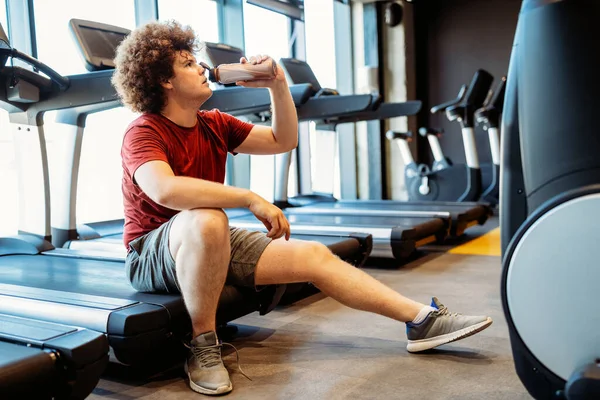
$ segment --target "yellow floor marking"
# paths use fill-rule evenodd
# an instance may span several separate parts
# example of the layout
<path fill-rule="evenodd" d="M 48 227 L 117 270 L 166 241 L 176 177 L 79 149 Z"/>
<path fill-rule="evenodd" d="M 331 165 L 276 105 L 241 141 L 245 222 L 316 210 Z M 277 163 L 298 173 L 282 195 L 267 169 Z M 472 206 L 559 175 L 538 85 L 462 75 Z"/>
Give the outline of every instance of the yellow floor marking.
<path fill-rule="evenodd" d="M 500 228 L 496 228 L 486 234 L 454 248 L 449 251 L 449 253 L 454 254 L 485 255 L 490 256 L 501 256 L 500 241 Z"/>

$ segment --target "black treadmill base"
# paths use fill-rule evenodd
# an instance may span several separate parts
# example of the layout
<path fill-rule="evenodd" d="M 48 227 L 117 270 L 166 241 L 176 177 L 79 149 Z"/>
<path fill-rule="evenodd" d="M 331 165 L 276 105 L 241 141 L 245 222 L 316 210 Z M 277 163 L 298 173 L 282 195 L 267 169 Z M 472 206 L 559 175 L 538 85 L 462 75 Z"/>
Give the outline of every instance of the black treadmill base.
<path fill-rule="evenodd" d="M 94 362 L 87 365 L 85 367 L 75 371 L 75 376 L 70 377 L 70 384 L 72 385 L 72 389 L 68 397 L 70 399 L 84 399 L 89 396 L 89 395 L 97 385 L 101 375 L 105 370 L 109 362 L 109 356 L 107 355 Z M 58 399 L 61 396 L 57 396 Z"/>

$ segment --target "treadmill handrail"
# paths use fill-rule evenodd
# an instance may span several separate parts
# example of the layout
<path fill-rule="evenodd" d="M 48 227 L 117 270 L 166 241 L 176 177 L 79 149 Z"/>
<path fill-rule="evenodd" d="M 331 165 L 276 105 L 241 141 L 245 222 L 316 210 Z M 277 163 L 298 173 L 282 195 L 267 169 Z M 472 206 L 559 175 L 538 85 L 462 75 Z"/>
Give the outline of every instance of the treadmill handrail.
<path fill-rule="evenodd" d="M 305 214 L 312 215 L 316 214 L 320 215 L 353 216 L 374 216 L 393 217 L 438 218 L 447 219 L 451 218 L 451 213 L 446 211 L 421 211 L 399 210 L 388 210 L 360 208 L 339 208 L 321 207 L 318 205 L 311 205 L 306 208 L 302 207 L 288 207 L 285 211 L 290 214 Z"/>
<path fill-rule="evenodd" d="M 303 105 L 298 110 L 298 117 L 299 121 L 320 119 L 344 115 L 366 110 L 371 104 L 373 99 L 371 95 L 364 94 L 362 95 L 334 96 L 327 96 L 316 98 L 312 97 Z"/>
<path fill-rule="evenodd" d="M 375 109 L 374 110 L 358 112 L 350 115 L 344 115 L 332 118 L 324 118 L 319 124 L 334 125 L 345 123 L 352 123 L 371 120 L 383 120 L 396 117 L 409 116 L 416 115 L 421 110 L 422 102 L 418 100 L 394 103 L 384 103 Z"/>
<path fill-rule="evenodd" d="M 325 226 L 313 224 L 303 224 L 293 223 L 292 228 L 292 234 L 305 235 L 334 236 L 348 236 L 356 234 L 364 234 L 364 231 L 356 230 L 352 230 L 347 226 Z M 230 225 L 235 227 L 249 229 L 254 229 L 263 232 L 268 231 L 260 221 L 245 221 L 232 219 L 230 221 Z M 373 238 L 386 237 L 390 237 L 393 228 L 384 227 L 380 228 L 369 227 L 369 233 Z"/>
<path fill-rule="evenodd" d="M 70 85 L 66 90 L 59 92 L 53 92 L 43 96 L 39 102 L 33 103 L 20 113 L 16 112 L 12 112 L 9 117 L 12 122 L 30 125 L 42 125 L 43 112 L 100 104 L 106 107 L 109 102 L 112 107 L 116 107 L 120 105 L 120 101 L 116 92 L 111 83 L 112 70 L 107 70 L 69 76 Z M 4 97 L 0 101 L 13 104 Z"/>
<path fill-rule="evenodd" d="M 50 77 L 50 78 L 58 87 L 62 91 L 66 90 L 69 86 L 71 80 L 67 77 L 63 76 L 46 64 L 14 48 L 4 49 L 3 47 L 0 51 L 0 56 L 6 55 L 9 57 L 15 58 L 25 62 L 31 65 L 35 68 L 38 69 Z"/>
<path fill-rule="evenodd" d="M 308 83 L 302 84 L 294 84 L 289 86 L 290 91 L 292 95 L 292 98 L 296 107 L 299 107 L 307 102 L 311 96 L 314 91 L 314 89 L 312 85 Z"/>

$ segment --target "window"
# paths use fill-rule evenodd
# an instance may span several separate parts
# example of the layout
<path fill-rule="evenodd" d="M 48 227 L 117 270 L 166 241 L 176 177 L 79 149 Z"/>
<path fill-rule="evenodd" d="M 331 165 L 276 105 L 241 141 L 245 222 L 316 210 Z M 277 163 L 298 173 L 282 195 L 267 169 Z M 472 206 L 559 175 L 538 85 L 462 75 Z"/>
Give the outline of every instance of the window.
<path fill-rule="evenodd" d="M 124 213 L 121 187 L 122 173 L 122 168 L 120 152 L 123 137 L 127 125 L 138 116 L 124 107 L 89 115 L 87 119 L 83 137 L 77 193 L 77 204 L 76 219 L 78 224 L 124 218 Z M 109 125 L 105 121 L 110 121 Z"/>
<path fill-rule="evenodd" d="M 265 54 L 270 56 L 276 60 L 283 57 L 289 57 L 290 53 L 289 46 L 289 19 L 283 15 L 249 4 L 244 2 L 244 23 L 245 45 L 245 54 L 248 56 L 259 54 Z"/>
<path fill-rule="evenodd" d="M 3 189 L 0 198 L 1 221 L 0 226 L 0 236 L 4 236 L 16 234 L 18 229 L 18 218 L 17 179 L 15 159 L 15 154 L 13 146 L 13 142 L 8 119 L 8 113 L 4 110 L 0 109 L 0 187 Z M 6 10 L 6 5 L 4 0 L 0 0 L 0 23 L 8 36 L 8 30 Z"/>
<path fill-rule="evenodd" d="M 5 33 L 8 35 L 8 34 L 7 13 L 5 0 L 0 0 L 0 23 Z"/>
<path fill-rule="evenodd" d="M 123 217 L 122 195 L 120 187 L 121 181 L 121 170 L 120 149 L 122 136 L 128 123 L 135 118 L 134 114 L 123 108 L 104 111 L 88 116 L 83 138 L 78 182 L 77 205 L 77 223 L 93 222 Z M 118 26 L 128 29 L 135 29 L 134 1 L 106 0 L 101 2 L 74 0 L 47 1 L 43 0 L 34 0 L 34 5 L 38 58 L 62 74 L 66 75 L 83 73 L 87 71 L 72 38 L 68 24 L 71 18 L 86 19 Z M 47 129 L 48 151 L 57 151 L 53 143 L 51 129 Z M 55 117 L 55 112 L 45 114 L 45 125 L 53 124 Z M 57 7 L 69 12 L 56 12 Z"/>
<path fill-rule="evenodd" d="M 244 1 L 244 19 L 245 53 L 247 57 L 259 54 L 269 55 L 275 60 L 285 57 L 289 57 L 290 53 L 289 46 L 289 19 L 283 15 L 249 4 Z M 250 189 L 267 200 L 273 201 L 275 170 L 275 156 L 260 156 L 252 155 L 251 160 L 251 166 Z"/>
<path fill-rule="evenodd" d="M 2 194 L 0 197 L 0 236 L 5 236 L 17 234 L 18 229 L 18 197 L 17 174 L 15 157 L 15 153 L 13 145 L 12 133 L 9 126 L 8 116 L 8 112 L 0 109 L 0 186 L 2 189 Z"/>
<path fill-rule="evenodd" d="M 218 42 L 219 38 L 219 30 L 218 21 L 217 2 L 212 0 L 158 0 L 158 16 L 160 21 L 171 20 L 175 20 L 181 24 L 188 25 L 194 30 L 197 37 L 200 41 L 209 42 Z"/>
<path fill-rule="evenodd" d="M 336 69 L 333 0 L 306 0 L 304 4 L 306 47 L 307 62 L 315 74 L 322 88 L 336 88 Z M 339 197 L 340 188 L 339 169 L 339 155 L 337 151 L 337 136 L 335 132 L 317 130 L 314 123 L 310 123 L 310 132 L 311 176 L 313 192 L 333 193 L 335 197 Z"/>
<path fill-rule="evenodd" d="M 333 0 L 306 0 L 304 4 L 306 47 L 306 60 L 315 74 L 321 86 L 327 88 L 336 88 L 336 69 L 335 46 L 334 27 Z"/>
<path fill-rule="evenodd" d="M 135 29 L 135 20 L 134 1 L 112 0 L 93 1 L 89 0 L 58 0 L 54 1 L 40 0 L 34 0 L 34 9 L 38 59 L 62 74 L 73 74 L 86 72 L 85 65 L 81 60 L 68 26 L 69 20 L 73 18 L 90 20 L 114 25 L 128 29 Z"/>

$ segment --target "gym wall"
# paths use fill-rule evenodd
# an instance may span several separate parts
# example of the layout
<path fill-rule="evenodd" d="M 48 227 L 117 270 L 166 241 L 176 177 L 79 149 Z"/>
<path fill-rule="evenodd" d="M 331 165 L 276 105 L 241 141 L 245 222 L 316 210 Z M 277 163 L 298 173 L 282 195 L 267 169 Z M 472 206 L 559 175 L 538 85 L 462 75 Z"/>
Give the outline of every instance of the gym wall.
<path fill-rule="evenodd" d="M 430 126 L 444 129 L 446 133 L 440 141 L 446 156 L 451 158 L 455 163 L 465 163 L 465 158 L 459 123 L 449 122 L 444 115 L 430 115 L 429 110 L 432 106 L 455 98 L 461 85 L 469 83 L 475 71 L 479 68 L 485 69 L 494 76 L 493 88 L 497 84 L 502 76 L 506 74 L 521 0 L 418 0 L 413 3 L 414 11 L 416 65 L 416 82 L 417 98 L 423 100 L 423 108 L 418 117 L 418 126 Z M 476 139 L 480 162 L 491 162 L 487 133 L 479 126 L 476 130 Z M 425 138 L 419 138 L 417 161 L 431 163 L 433 158 Z"/>

